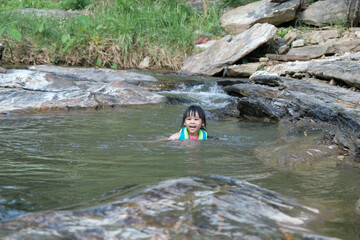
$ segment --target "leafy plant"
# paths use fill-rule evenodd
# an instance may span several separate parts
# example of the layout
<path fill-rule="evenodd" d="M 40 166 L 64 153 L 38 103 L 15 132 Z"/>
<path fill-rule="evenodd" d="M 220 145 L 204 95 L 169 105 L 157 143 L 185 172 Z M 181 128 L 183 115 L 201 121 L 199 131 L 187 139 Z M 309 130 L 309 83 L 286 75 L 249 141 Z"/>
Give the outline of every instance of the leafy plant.
<path fill-rule="evenodd" d="M 5 33 L 7 34 L 17 41 L 21 41 L 22 39 L 22 35 L 19 31 L 17 27 L 14 25 L 17 23 L 13 22 L 8 25 L 5 24 L 4 26 L 0 27 L 0 36 L 4 34 Z"/>
<path fill-rule="evenodd" d="M 276 34 L 278 34 L 276 35 L 282 38 L 289 32 L 289 29 L 281 27 L 282 28 L 279 28 Z"/>
<path fill-rule="evenodd" d="M 64 46 L 61 50 L 62 53 L 65 53 L 70 46 L 74 43 L 75 39 L 70 36 L 70 34 L 64 34 L 61 39 L 61 43 L 62 42 Z"/>

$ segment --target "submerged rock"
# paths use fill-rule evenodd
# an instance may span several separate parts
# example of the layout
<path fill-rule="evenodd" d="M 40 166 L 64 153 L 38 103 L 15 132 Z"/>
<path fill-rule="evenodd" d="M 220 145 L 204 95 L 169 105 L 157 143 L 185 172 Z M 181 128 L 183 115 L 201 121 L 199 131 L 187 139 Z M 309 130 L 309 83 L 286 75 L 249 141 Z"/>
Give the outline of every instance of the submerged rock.
<path fill-rule="evenodd" d="M 334 127 L 330 124 L 323 123 L 321 124 L 314 122 L 303 120 L 295 122 L 283 122 L 277 126 L 279 134 L 279 139 L 268 144 L 255 147 L 255 155 L 258 159 L 266 164 L 281 168 L 292 169 L 297 169 L 307 167 L 317 163 L 320 159 L 324 159 L 326 157 L 334 157 L 339 151 L 335 143 L 332 142 L 334 132 L 331 132 Z"/>
<path fill-rule="evenodd" d="M 107 205 L 97 207 L 92 209 L 76 211 L 56 211 L 41 213 L 26 214 L 1 223 L 0 234 L 4 240 L 11 239 L 38 239 L 44 237 L 48 239 L 147 239 L 153 238 L 162 239 L 204 238 L 215 239 L 280 239 L 291 236 L 295 238 L 318 239 L 335 239 L 318 235 L 308 228 L 308 223 L 317 217 L 318 210 L 303 206 L 274 192 L 259 187 L 244 181 L 240 181 L 234 178 L 213 175 L 201 178 L 185 178 L 168 180 L 147 189 L 137 195 L 124 198 Z"/>

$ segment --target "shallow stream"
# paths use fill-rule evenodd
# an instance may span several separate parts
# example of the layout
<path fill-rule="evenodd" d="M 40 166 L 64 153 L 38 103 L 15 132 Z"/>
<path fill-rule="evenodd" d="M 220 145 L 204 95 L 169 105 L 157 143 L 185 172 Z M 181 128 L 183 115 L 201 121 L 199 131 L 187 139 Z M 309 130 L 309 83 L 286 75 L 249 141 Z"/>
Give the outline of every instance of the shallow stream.
<path fill-rule="evenodd" d="M 272 123 L 241 121 L 235 118 L 218 118 L 213 110 L 224 107 L 232 101 L 212 80 L 189 85 L 184 77 L 178 85 L 181 89 L 160 92 L 172 99 L 172 104 L 158 105 L 132 106 L 94 111 L 79 111 L 43 114 L 33 112 L 21 115 L 11 115 L 0 118 L 0 238 L 39 239 L 148 239 L 154 236 L 164 239 L 288 239 L 292 236 L 302 239 L 316 239 L 320 236 L 324 238 L 360 239 L 360 219 L 356 212 L 356 202 L 360 197 L 360 170 L 338 166 L 336 156 L 324 157 L 310 165 L 292 168 L 271 164 L 258 157 L 258 153 L 277 142 L 286 130 Z M 182 113 L 190 103 L 202 104 L 208 116 L 207 131 L 213 139 L 202 142 L 157 141 L 179 130 Z M 309 142 L 306 138 L 299 138 L 295 146 Z M 170 81 L 171 76 L 159 75 L 160 79 Z M 322 133 L 314 130 L 313 136 Z M 178 75 L 174 81 L 179 81 Z"/>

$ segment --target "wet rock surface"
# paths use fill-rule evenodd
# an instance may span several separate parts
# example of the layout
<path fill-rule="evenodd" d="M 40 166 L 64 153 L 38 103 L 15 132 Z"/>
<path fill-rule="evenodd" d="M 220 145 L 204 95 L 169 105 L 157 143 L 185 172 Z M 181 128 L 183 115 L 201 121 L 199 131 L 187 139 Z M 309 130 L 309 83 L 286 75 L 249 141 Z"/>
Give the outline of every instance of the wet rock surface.
<path fill-rule="evenodd" d="M 263 72 L 265 74 L 256 74 L 252 83 L 238 84 L 224 87 L 224 90 L 231 95 L 239 97 L 238 105 L 239 115 L 246 119 L 269 121 L 288 121 L 295 122 L 305 118 L 311 121 L 327 123 L 334 125 L 338 129 L 334 139 L 339 145 L 351 151 L 357 160 L 360 152 L 360 137 L 359 133 L 360 113 L 360 100 L 359 93 L 350 89 L 341 88 L 331 85 L 327 82 L 310 78 L 294 79 L 276 76 L 276 75 Z"/>
<path fill-rule="evenodd" d="M 184 238 L 191 239 L 195 238 L 222 239 L 281 239 L 287 237 L 313 239 L 335 239 L 319 235 L 312 231 L 308 226 L 309 222 L 317 218 L 318 210 L 303 206 L 274 192 L 259 187 L 244 181 L 240 181 L 234 178 L 212 175 L 210 176 L 168 180 L 145 190 L 137 195 L 123 198 L 109 204 L 90 209 L 77 211 L 57 211 L 28 214 L 1 222 L 0 232 L 4 239 L 94 239 L 135 239 L 150 238 L 165 239 Z"/>
<path fill-rule="evenodd" d="M 33 109 L 42 111 L 57 110 L 85 109 L 92 108 L 112 107 L 129 104 L 145 104 L 166 102 L 166 98 L 155 93 L 146 90 L 136 85 L 145 82 L 155 83 L 156 79 L 152 77 L 140 74 L 124 71 L 107 70 L 54 67 L 39 66 L 31 68 L 35 70 L 7 70 L 6 73 L 0 74 L 0 112 L 4 113 L 9 112 L 29 109 Z"/>

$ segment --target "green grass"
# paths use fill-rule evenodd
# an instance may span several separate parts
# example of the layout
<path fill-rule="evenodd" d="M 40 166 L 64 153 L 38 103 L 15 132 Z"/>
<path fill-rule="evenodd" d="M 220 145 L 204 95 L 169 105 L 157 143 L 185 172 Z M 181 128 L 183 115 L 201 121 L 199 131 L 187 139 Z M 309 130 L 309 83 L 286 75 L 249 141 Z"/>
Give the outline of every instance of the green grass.
<path fill-rule="evenodd" d="M 236 7 L 246 5 L 250 3 L 256 2 L 261 0 L 223 0 L 224 7 L 227 6 L 232 7 Z"/>
<path fill-rule="evenodd" d="M 150 56 L 155 68 L 166 68 L 178 70 L 183 60 L 193 49 L 194 42 L 206 34 L 210 34 L 215 37 L 225 33 L 219 22 L 219 8 L 215 6 L 210 8 L 206 18 L 200 12 L 190 9 L 183 1 L 165 0 L 106 0 L 93 2 L 88 0 L 82 16 L 65 19 L 18 15 L 2 11 L 0 15 L 0 42 L 5 43 L 6 47 L 3 57 L 2 62 L 18 64 L 54 64 L 115 67 L 126 68 L 136 67 L 144 57 Z M 60 1 L 21 0 L 6 1 L 0 0 L 0 6 L 6 2 L 6 9 L 15 9 L 18 3 L 22 2 L 21 8 L 29 7 L 49 9 L 64 9 Z"/>
<path fill-rule="evenodd" d="M 0 0 L 0 6 L 2 10 L 10 10 L 27 8 L 48 9 L 58 9 L 71 10 L 82 9 L 94 2 L 96 1 L 92 0 L 47 0 L 49 1 L 39 0 Z"/>

